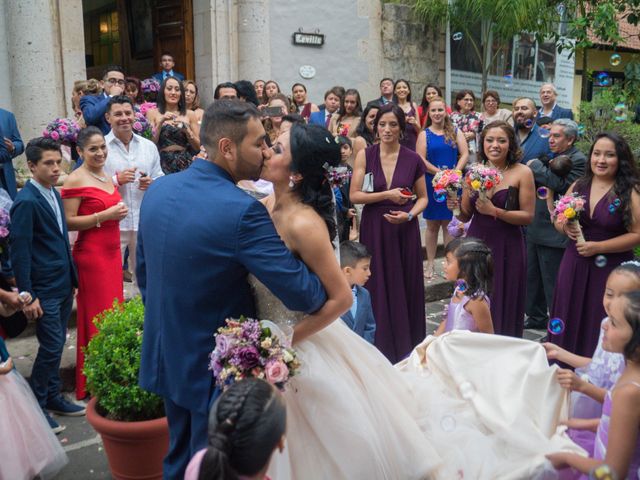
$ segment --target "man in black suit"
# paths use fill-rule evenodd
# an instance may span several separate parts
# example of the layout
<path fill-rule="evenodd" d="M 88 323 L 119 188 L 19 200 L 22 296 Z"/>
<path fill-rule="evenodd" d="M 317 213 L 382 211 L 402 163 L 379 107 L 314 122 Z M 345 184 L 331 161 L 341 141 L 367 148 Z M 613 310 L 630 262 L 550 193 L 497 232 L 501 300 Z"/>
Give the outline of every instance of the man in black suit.
<path fill-rule="evenodd" d="M 578 135 L 578 125 L 572 120 L 564 118 L 555 120 L 551 125 L 549 141 L 549 147 L 553 156 L 566 155 L 572 159 L 572 168 L 566 177 L 559 177 L 550 170 L 548 158 L 538 158 L 530 160 L 527 164 L 532 170 L 538 191 L 533 222 L 527 228 L 526 240 L 527 244 L 527 294 L 525 311 L 527 316 L 524 328 L 546 328 L 548 317 L 548 310 L 552 304 L 559 266 L 567 244 L 567 237 L 557 232 L 551 222 L 545 192 L 552 190 L 555 196 L 562 196 L 574 181 L 584 174 L 586 166 L 586 156 L 575 147 Z"/>
<path fill-rule="evenodd" d="M 36 322 L 36 335 L 40 346 L 33 367 L 30 380 L 31 387 L 52 429 L 57 434 L 64 429 L 49 415 L 49 411 L 62 415 L 73 416 L 84 415 L 86 408 L 67 401 L 61 394 L 61 381 L 59 375 L 60 362 L 66 338 L 67 324 L 72 309 L 74 289 L 78 284 L 77 275 L 71 256 L 68 234 L 61 198 L 55 187 L 61 172 L 62 157 L 59 145 L 52 140 L 40 137 L 29 141 L 25 151 L 29 168 L 34 176 L 17 195 L 11 210 L 11 258 L 18 288 L 31 294 L 32 300 L 23 310 L 28 319 Z"/>

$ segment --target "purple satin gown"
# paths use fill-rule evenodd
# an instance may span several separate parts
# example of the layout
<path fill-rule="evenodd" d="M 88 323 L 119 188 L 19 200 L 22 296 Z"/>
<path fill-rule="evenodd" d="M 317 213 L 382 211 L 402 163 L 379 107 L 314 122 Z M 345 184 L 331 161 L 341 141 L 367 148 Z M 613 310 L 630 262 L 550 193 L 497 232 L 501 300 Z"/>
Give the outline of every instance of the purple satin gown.
<path fill-rule="evenodd" d="M 603 255 L 607 265 L 596 264 L 596 257 L 583 257 L 578 254 L 575 242 L 570 241 L 566 249 L 560 265 L 551 313 L 552 318 L 559 318 L 564 321 L 565 329 L 561 334 L 550 337 L 552 341 L 570 352 L 583 356 L 590 356 L 596 347 L 600 330 L 601 319 L 606 316 L 602 300 L 607 279 L 612 270 L 623 262 L 633 259 L 633 251 Z M 615 207 L 616 196 L 612 193 L 604 195 L 595 207 L 593 218 L 590 217 L 589 199 L 591 184 L 577 191 L 586 198 L 585 209 L 580 218 L 581 227 L 586 241 L 604 241 L 627 233 L 622 216 L 622 205 Z"/>
<path fill-rule="evenodd" d="M 522 227 L 477 212 L 475 208 L 477 197 L 471 197 L 471 203 L 473 216 L 466 236 L 482 239 L 488 246 L 492 253 L 494 268 L 493 290 L 490 295 L 490 307 L 495 333 L 521 338 L 524 327 L 525 297 L 526 289 L 526 254 L 524 238 Z M 496 191 L 491 199 L 492 203 L 499 208 L 504 208 L 507 197 L 507 189 Z"/>
<path fill-rule="evenodd" d="M 403 137 L 400 141 L 401 145 L 415 152 L 418 134 L 413 126 L 407 122 L 403 133 Z M 407 112 L 405 112 L 406 116 L 413 116 L 419 121 L 417 114 L 414 108 L 413 107 Z"/>
<path fill-rule="evenodd" d="M 417 218 L 403 224 L 391 224 L 382 216 L 392 210 L 410 211 L 414 204 L 411 200 L 402 206 L 386 200 L 364 206 L 361 219 L 360 240 L 367 248 L 372 255 L 371 266 L 371 277 L 366 285 L 371 295 L 373 311 L 376 322 L 375 344 L 392 363 L 396 363 L 410 353 L 413 347 L 425 338 L 426 333 L 423 264 L 420 234 Z M 417 179 L 424 179 L 425 170 L 424 164 L 418 154 L 401 146 L 390 188 L 412 188 Z M 373 172 L 374 192 L 387 191 L 386 181 L 380 159 L 380 145 L 374 145 L 365 149 L 366 159 L 366 173 Z"/>

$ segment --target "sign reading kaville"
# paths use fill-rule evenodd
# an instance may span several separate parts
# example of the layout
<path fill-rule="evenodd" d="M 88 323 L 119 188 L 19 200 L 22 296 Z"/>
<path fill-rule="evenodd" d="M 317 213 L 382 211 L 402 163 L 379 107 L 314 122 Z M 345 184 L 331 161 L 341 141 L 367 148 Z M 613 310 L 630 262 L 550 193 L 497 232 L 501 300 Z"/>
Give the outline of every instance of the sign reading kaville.
<path fill-rule="evenodd" d="M 324 44 L 324 34 L 315 33 L 311 33 L 295 32 L 293 35 L 293 44 L 298 45 L 320 47 Z"/>

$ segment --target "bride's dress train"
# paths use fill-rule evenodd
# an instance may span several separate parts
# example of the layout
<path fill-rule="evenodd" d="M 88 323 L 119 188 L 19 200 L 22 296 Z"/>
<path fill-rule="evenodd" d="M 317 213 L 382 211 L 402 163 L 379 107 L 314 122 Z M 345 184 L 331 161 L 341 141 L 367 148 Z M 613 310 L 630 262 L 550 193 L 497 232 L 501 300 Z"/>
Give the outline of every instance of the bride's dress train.
<path fill-rule="evenodd" d="M 542 346 L 522 340 L 464 332 L 453 332 L 437 339 L 430 337 L 405 361 L 395 367 L 373 346 L 360 338 L 339 320 L 295 346 L 302 364 L 301 373 L 290 380 L 285 393 L 287 405 L 287 437 L 284 453 L 275 453 L 268 474 L 275 480 L 329 480 L 490 479 L 556 478 L 555 473 L 543 454 L 561 450 L 581 451 L 563 433 L 564 427 L 557 427 L 558 420 L 566 417 L 567 397 L 555 380 L 555 370 L 548 367 Z M 291 323 L 301 318 L 301 314 L 289 311 L 258 281 L 250 277 L 255 293 L 258 317 L 280 323 Z M 428 362 L 423 358 L 426 348 L 429 352 Z"/>

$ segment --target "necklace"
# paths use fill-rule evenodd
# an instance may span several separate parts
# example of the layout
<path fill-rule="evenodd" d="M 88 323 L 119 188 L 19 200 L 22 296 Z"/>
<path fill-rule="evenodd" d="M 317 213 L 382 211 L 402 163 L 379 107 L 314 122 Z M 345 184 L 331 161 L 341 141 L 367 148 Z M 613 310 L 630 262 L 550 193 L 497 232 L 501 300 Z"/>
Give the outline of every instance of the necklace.
<path fill-rule="evenodd" d="M 106 183 L 107 181 L 107 177 L 100 176 L 94 173 L 87 169 L 87 172 L 93 177 L 103 183 Z"/>
<path fill-rule="evenodd" d="M 506 165 L 506 167 L 502 168 L 499 167 L 494 164 L 490 161 L 489 160 L 489 164 L 495 168 L 496 169 L 502 172 L 506 172 L 510 167 L 512 165 Z"/>

